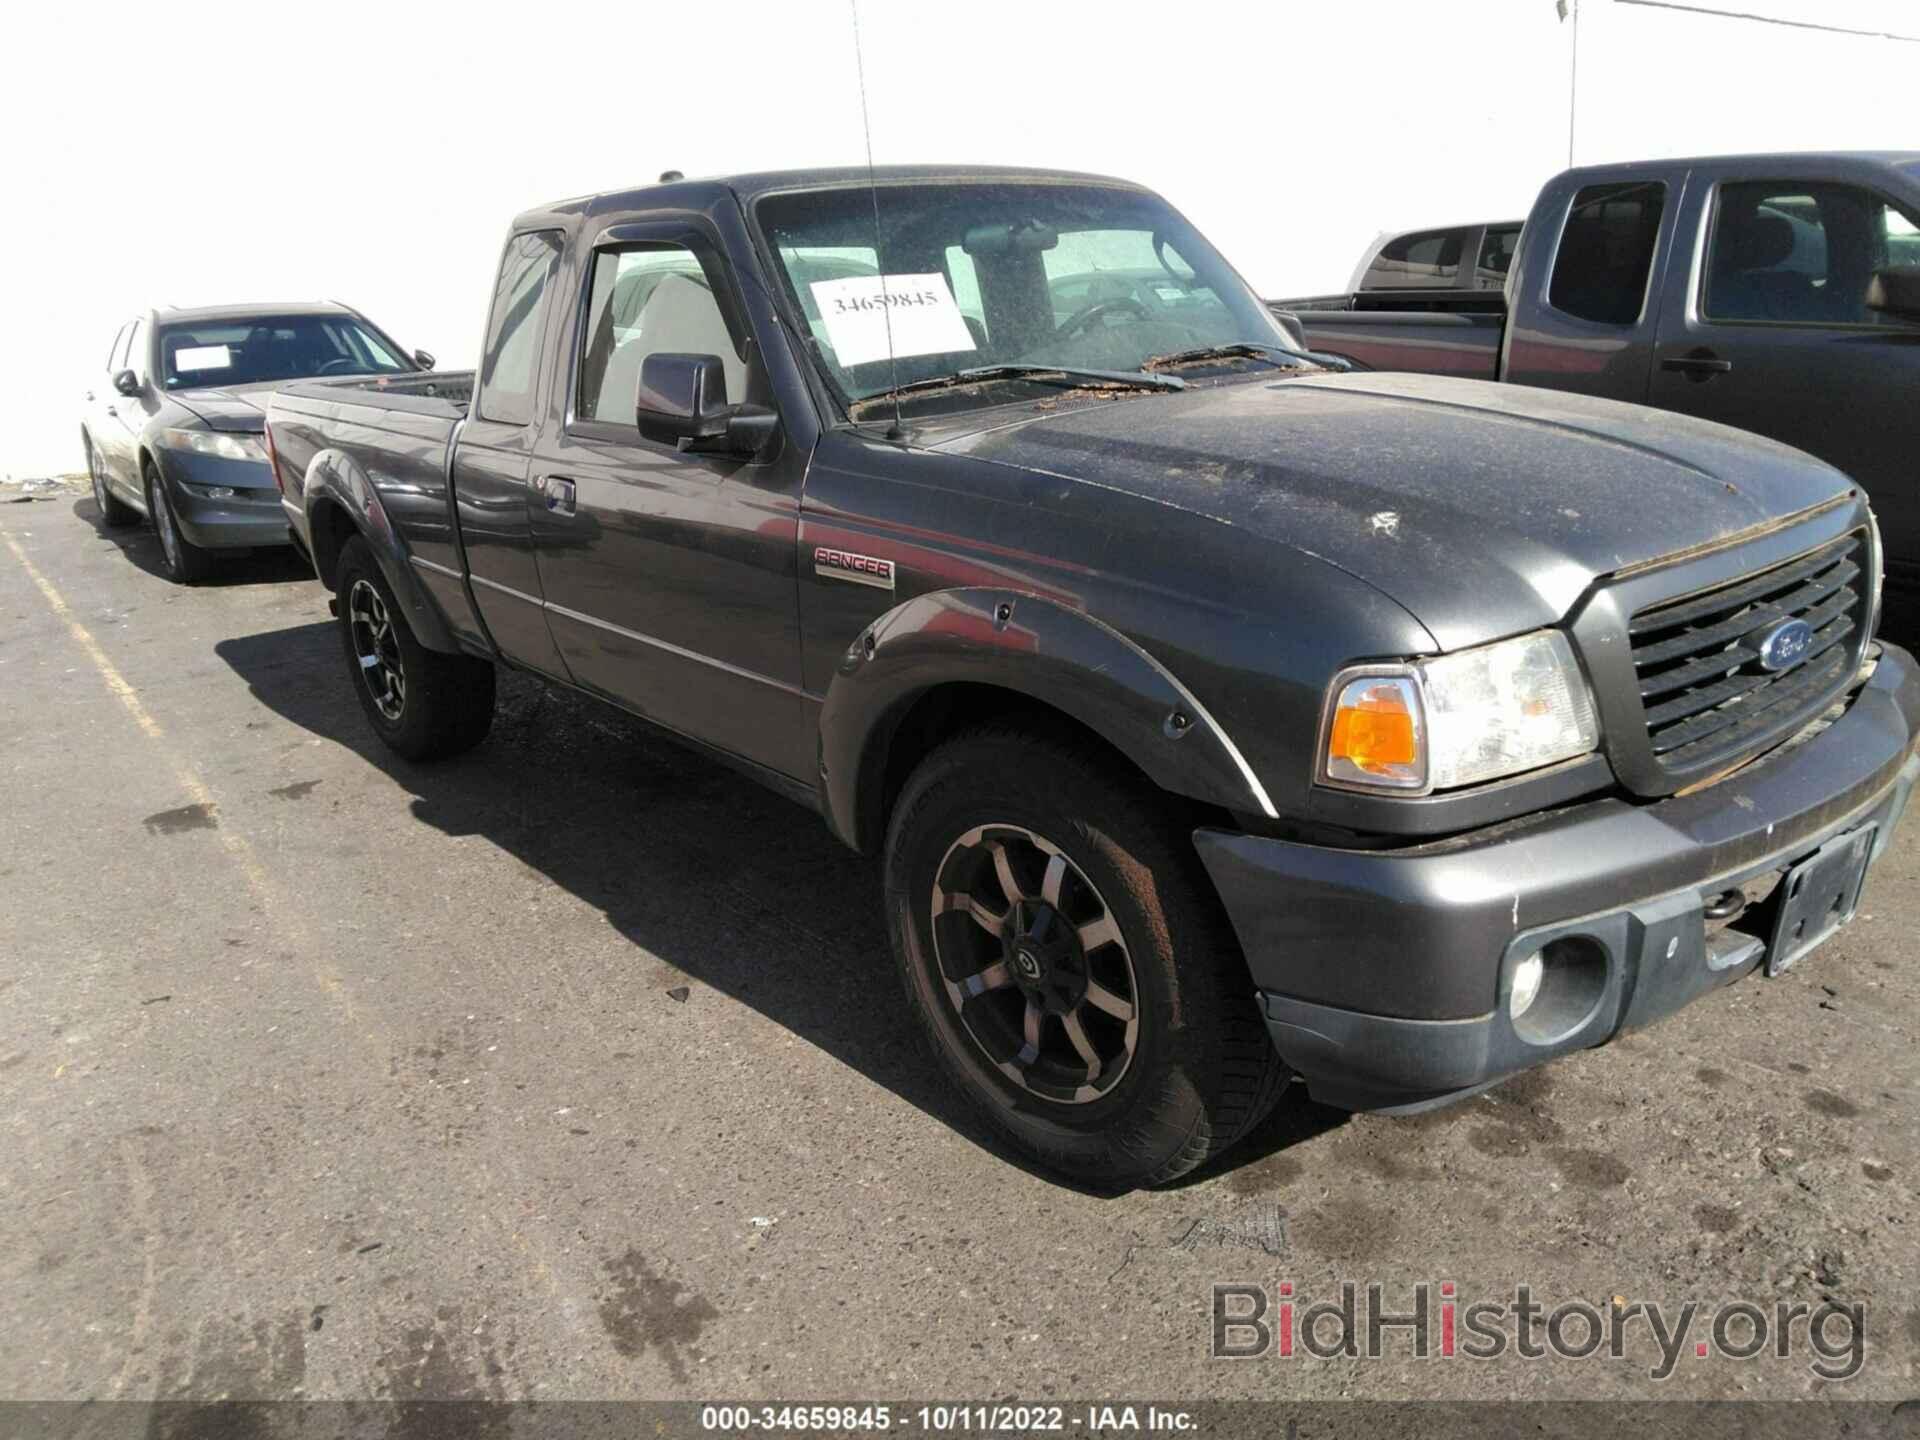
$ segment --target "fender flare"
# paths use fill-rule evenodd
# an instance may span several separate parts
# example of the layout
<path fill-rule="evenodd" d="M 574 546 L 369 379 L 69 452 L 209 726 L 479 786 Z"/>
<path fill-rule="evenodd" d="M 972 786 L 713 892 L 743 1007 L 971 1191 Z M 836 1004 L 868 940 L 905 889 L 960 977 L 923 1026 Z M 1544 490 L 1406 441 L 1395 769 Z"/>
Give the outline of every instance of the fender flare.
<path fill-rule="evenodd" d="M 857 850 L 873 848 L 890 739 L 913 702 L 945 683 L 971 683 L 1002 689 L 1059 710 L 1108 741 L 1162 789 L 1223 808 L 1278 818 L 1270 798 L 1244 757 L 1203 704 L 1163 666 L 1127 637 L 1087 614 L 1028 592 L 990 588 L 963 588 L 927 593 L 904 602 L 870 624 L 847 650 L 829 684 L 820 716 L 821 793 L 831 828 Z"/>
<path fill-rule="evenodd" d="M 314 533 L 316 518 L 324 505 L 337 506 L 371 550 L 384 578 L 401 604 L 416 638 L 426 649 L 457 654 L 463 650 L 438 607 L 414 572 L 405 543 L 397 533 L 370 477 L 347 453 L 335 447 L 318 450 L 307 466 L 301 494 L 307 523 L 309 548 L 317 573 L 322 562 L 319 542 Z M 331 587 L 331 576 L 322 575 L 323 583 Z"/>

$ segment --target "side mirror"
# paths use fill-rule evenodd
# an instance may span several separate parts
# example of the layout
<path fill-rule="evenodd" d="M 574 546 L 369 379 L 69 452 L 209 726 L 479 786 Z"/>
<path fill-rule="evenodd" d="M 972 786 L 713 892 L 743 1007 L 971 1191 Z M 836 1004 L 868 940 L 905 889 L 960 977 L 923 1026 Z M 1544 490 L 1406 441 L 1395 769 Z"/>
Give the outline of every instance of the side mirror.
<path fill-rule="evenodd" d="M 1904 319 L 1920 321 L 1920 265 L 1901 265 L 1884 268 L 1874 273 L 1867 289 L 1865 303 L 1868 308 Z"/>
<path fill-rule="evenodd" d="M 642 362 L 636 401 L 636 421 L 641 437 L 692 452 L 752 455 L 765 446 L 778 424 L 774 412 L 760 406 L 729 404 L 723 363 L 717 355 L 661 352 L 646 356 Z"/>
<path fill-rule="evenodd" d="M 130 369 L 122 369 L 113 376 L 112 383 L 114 390 L 123 397 L 134 397 L 140 394 L 141 389 L 137 375 Z"/>
<path fill-rule="evenodd" d="M 436 362 L 434 354 L 423 349 L 416 349 L 413 353 L 412 357 L 423 370 L 432 371 Z"/>

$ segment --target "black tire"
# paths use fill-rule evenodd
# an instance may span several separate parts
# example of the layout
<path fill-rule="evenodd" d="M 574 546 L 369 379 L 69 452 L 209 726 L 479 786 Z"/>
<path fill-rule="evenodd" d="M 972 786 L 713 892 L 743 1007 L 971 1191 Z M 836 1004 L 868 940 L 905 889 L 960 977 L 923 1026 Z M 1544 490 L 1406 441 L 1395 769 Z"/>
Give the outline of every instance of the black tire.
<path fill-rule="evenodd" d="M 172 508 L 172 500 L 154 463 L 149 459 L 143 466 L 143 479 L 151 518 L 160 546 L 163 571 L 174 582 L 184 585 L 195 584 L 206 578 L 213 568 L 213 557 L 211 552 L 193 543 L 180 529 Z"/>
<path fill-rule="evenodd" d="M 1256 1006 L 1245 958 L 1188 842 L 1190 826 L 1150 788 L 1116 780 L 1113 761 L 1087 745 L 993 727 L 957 737 L 923 760 L 900 795 L 888 828 L 884 866 L 889 929 L 909 1000 L 946 1072 L 993 1126 L 1046 1167 L 1104 1191 L 1165 1183 L 1197 1167 L 1241 1138 L 1272 1108 L 1288 1078 Z M 1019 953 L 1042 934 L 1056 937 L 1054 958 Z M 1067 1010 L 1076 984 L 1085 992 L 1078 1009 Z M 1057 908 L 1047 916 L 1048 883 Z"/>
<path fill-rule="evenodd" d="M 444 759 L 469 750 L 486 736 L 493 721 L 496 671 L 490 662 L 471 656 L 430 651 L 419 643 L 365 540 L 356 535 L 342 549 L 335 577 L 339 627 L 354 689 L 372 727 L 389 748 L 411 761 Z M 372 666 L 361 663 L 370 652 L 377 660 Z"/>
<path fill-rule="evenodd" d="M 125 528 L 141 518 L 137 512 L 114 495 L 107 483 L 103 464 L 89 435 L 83 436 L 88 472 L 101 524 L 107 528 Z"/>

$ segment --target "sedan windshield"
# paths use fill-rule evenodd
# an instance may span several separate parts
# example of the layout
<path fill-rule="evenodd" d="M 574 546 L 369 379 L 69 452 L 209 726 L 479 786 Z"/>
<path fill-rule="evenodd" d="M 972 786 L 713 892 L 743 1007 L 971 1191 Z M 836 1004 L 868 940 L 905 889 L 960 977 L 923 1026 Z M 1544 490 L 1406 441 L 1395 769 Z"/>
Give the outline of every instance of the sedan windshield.
<path fill-rule="evenodd" d="M 861 186 L 770 195 L 755 211 L 820 364 L 850 403 L 913 386 L 916 400 L 979 405 L 1005 399 L 977 381 L 1028 383 L 1044 368 L 1129 375 L 1164 356 L 1242 346 L 1291 364 L 1288 339 L 1266 308 L 1204 239 L 1163 200 L 1140 191 L 1081 182 L 946 182 Z M 974 384 L 964 392 L 925 383 L 962 375 Z M 1244 352 L 1219 360 L 1227 370 L 1248 363 Z"/>
<path fill-rule="evenodd" d="M 240 385 L 321 376 L 412 372 L 416 366 L 399 355 L 393 343 L 351 316 L 342 313 L 281 316 L 266 315 L 208 322 L 182 322 L 161 327 L 158 334 L 164 388 L 171 390 Z"/>

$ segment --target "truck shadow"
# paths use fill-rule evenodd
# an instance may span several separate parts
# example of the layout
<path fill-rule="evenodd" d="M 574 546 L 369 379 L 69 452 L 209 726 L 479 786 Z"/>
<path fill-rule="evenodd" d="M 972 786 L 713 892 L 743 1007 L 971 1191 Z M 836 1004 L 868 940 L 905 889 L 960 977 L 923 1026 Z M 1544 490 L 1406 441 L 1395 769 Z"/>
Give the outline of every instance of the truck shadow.
<path fill-rule="evenodd" d="M 220 554 L 210 575 L 200 585 L 209 588 L 254 584 L 271 584 L 309 577 L 313 573 L 299 553 L 291 545 Z M 70 505 L 72 515 L 121 550 L 131 564 L 160 582 L 169 583 L 163 569 L 160 542 L 147 520 L 123 527 L 109 528 L 102 523 L 96 503 L 90 492 Z"/>
<path fill-rule="evenodd" d="M 416 765 L 395 756 L 374 738 L 342 673 L 335 627 L 323 622 L 222 640 L 214 648 L 261 702 L 293 724 L 353 751 L 409 792 L 413 817 L 450 836 L 479 835 L 599 911 L 616 931 L 666 964 L 622 970 L 602 1000 L 609 1009 L 659 1003 L 690 978 L 742 1002 L 1005 1161 L 1053 1183 L 1064 1183 L 1001 1144 L 942 1079 L 901 993 L 881 913 L 878 865 L 839 846 L 815 815 L 612 709 L 517 672 L 501 670 L 496 721 L 488 740 L 470 755 L 438 765 Z M 1326 1121 L 1272 1120 L 1207 1172 L 1216 1175 L 1325 1128 Z"/>

